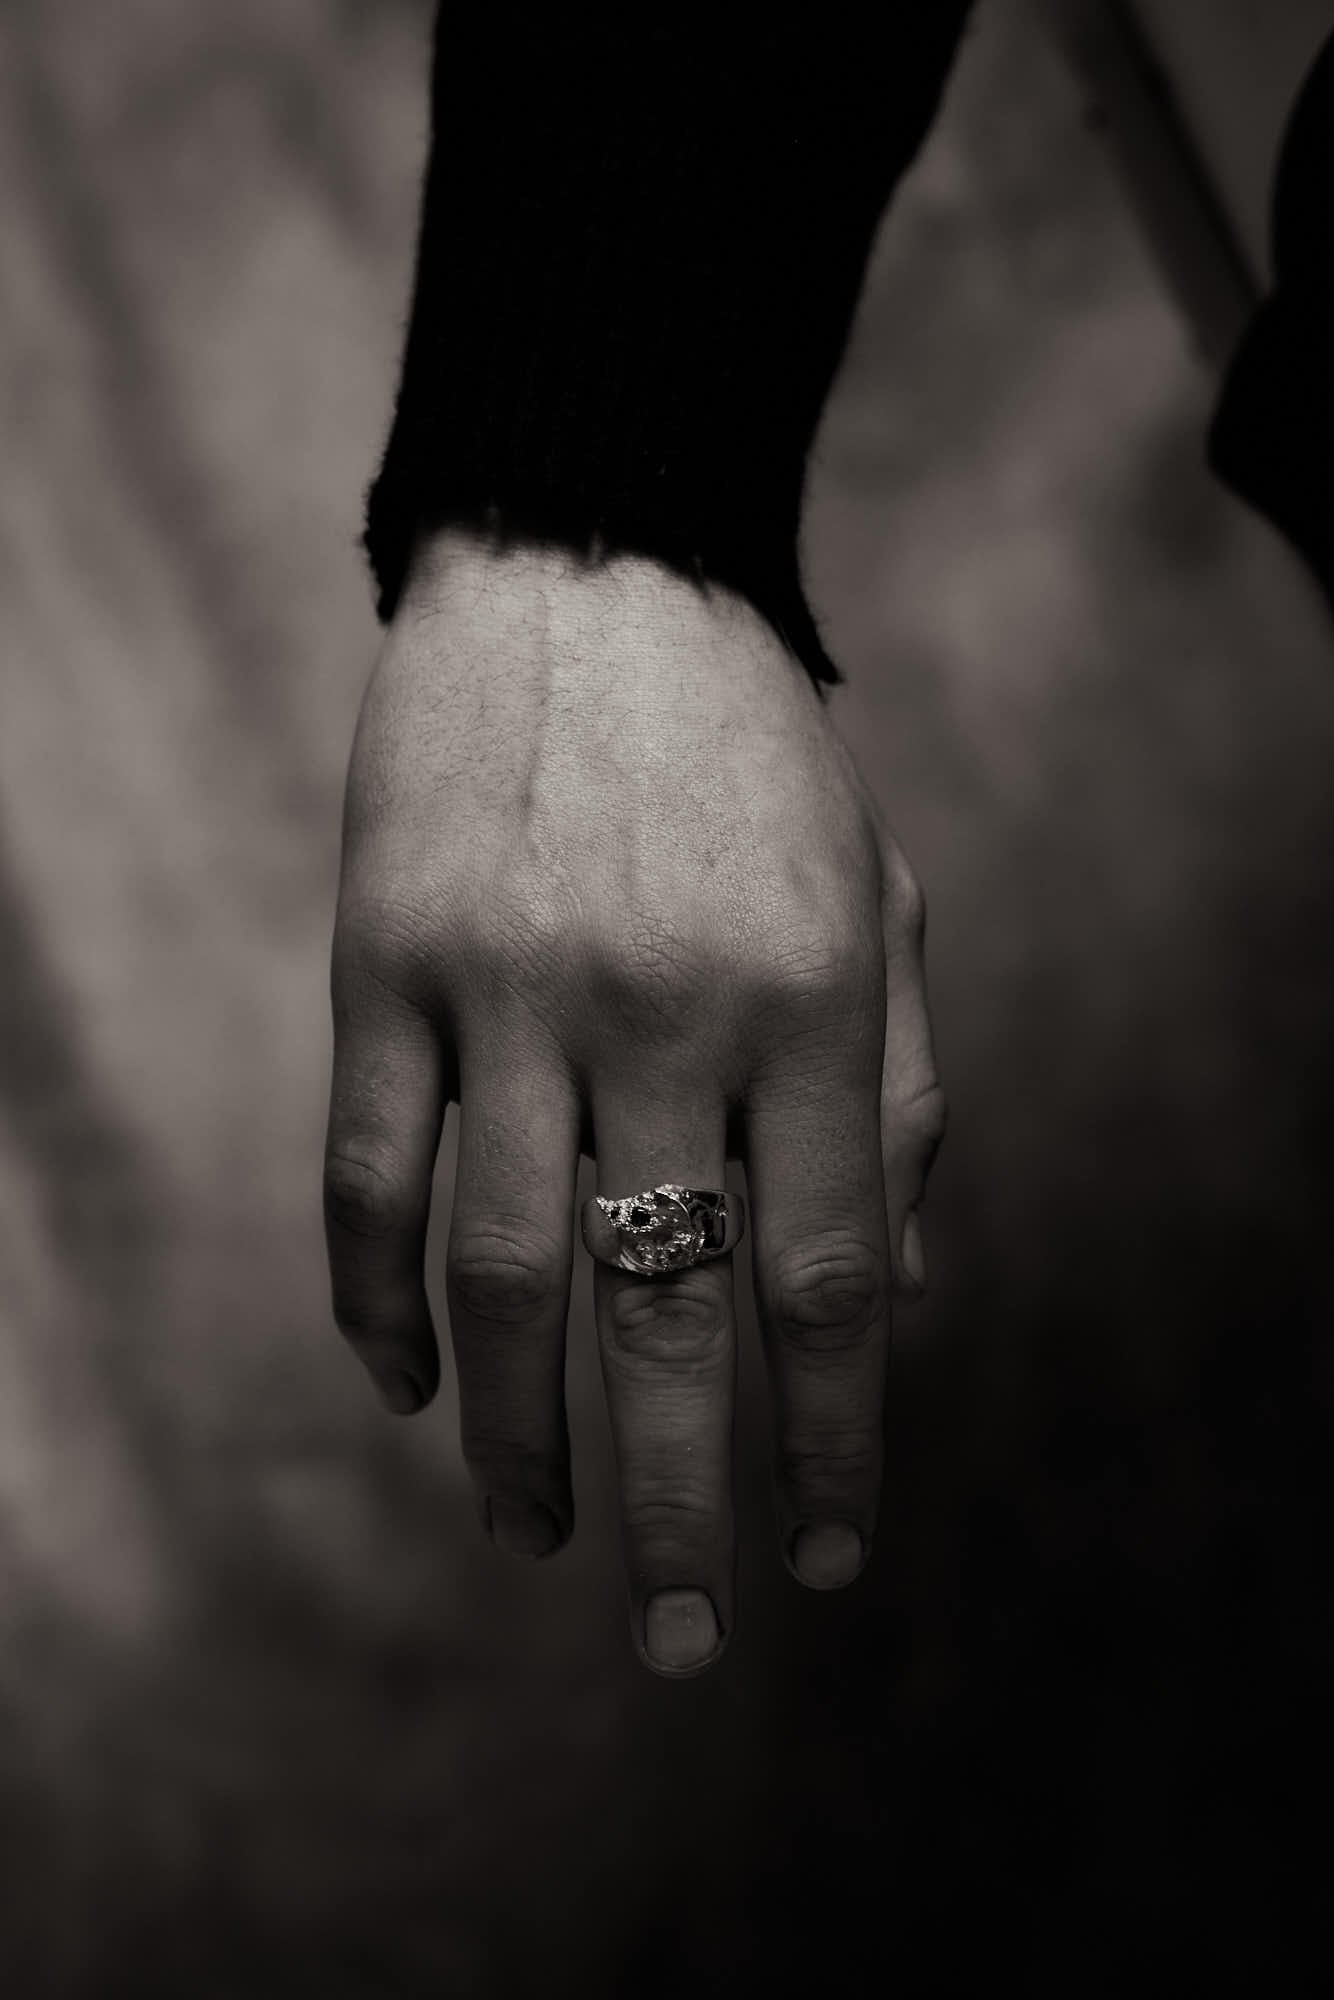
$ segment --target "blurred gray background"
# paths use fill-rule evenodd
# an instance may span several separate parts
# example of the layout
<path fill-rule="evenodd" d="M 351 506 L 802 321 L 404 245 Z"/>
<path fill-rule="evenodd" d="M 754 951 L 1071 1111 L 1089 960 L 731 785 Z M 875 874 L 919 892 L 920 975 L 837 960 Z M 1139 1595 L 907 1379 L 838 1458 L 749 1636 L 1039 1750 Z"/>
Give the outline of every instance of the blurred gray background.
<path fill-rule="evenodd" d="M 787 1990 L 1121 1994 L 1155 1987 L 1304 1991 L 1328 1856 L 1307 1815 L 1324 1780 L 1328 1527 L 1334 642 L 1313 588 L 1277 539 L 1209 481 L 1200 446 L 1215 387 L 1147 254 L 1078 86 L 1021 0 L 984 0 L 930 144 L 886 221 L 813 467 L 805 551 L 813 595 L 850 681 L 836 710 L 928 890 L 938 1043 L 954 1117 L 926 1215 L 932 1296 L 900 1329 L 884 1522 L 872 1570 L 845 1596 L 804 1595 L 784 1572 L 769 1521 L 762 1381 L 749 1343 L 739 1439 L 742 1618 L 724 1665 L 699 1683 L 655 1682 L 630 1657 L 585 1280 L 580 1272 L 569 1362 L 580 1529 L 558 1562 L 523 1568 L 482 1544 L 458 1460 L 451 1392 L 413 1425 L 383 1417 L 328 1322 L 317 1193 L 329 1048 L 326 985 L 343 761 L 377 633 L 356 548 L 361 496 L 384 434 L 403 324 L 425 127 L 426 0 L 240 0 L 182 9 L 166 0 L 10 0 L 0 19 L 0 579 L 0 1972 L 12 1996 L 636 1996 Z"/>

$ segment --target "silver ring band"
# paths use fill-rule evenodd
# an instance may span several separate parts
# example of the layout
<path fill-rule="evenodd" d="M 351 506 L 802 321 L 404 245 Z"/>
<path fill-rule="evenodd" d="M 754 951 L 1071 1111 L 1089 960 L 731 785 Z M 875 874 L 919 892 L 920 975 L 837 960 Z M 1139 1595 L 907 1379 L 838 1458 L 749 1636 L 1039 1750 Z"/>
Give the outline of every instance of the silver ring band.
<path fill-rule="evenodd" d="M 665 1276 L 731 1252 L 743 1233 L 745 1221 L 744 1199 L 728 1191 L 689 1188 L 678 1184 L 662 1184 L 628 1197 L 595 1197 L 584 1204 L 580 1216 L 584 1243 L 592 1257 L 610 1266 L 642 1276 Z"/>

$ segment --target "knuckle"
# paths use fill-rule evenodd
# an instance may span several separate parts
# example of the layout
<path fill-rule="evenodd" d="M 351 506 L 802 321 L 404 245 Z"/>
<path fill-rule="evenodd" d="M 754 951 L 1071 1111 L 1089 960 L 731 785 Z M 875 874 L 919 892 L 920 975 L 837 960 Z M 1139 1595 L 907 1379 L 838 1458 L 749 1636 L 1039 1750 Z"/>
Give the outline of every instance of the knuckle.
<path fill-rule="evenodd" d="M 649 1571 L 671 1569 L 682 1552 L 711 1549 L 717 1545 L 720 1506 L 702 1491 L 692 1491 L 655 1481 L 626 1496 L 625 1520 L 634 1542 L 640 1568 Z"/>
<path fill-rule="evenodd" d="M 622 1024 L 639 1041 L 659 1039 L 677 1041 L 695 1035 L 716 1004 L 718 986 L 712 954 L 703 939 L 666 923 L 640 919 L 615 935 L 588 943 L 583 957 L 593 969 L 589 980 L 596 996 L 598 1017 Z"/>
<path fill-rule="evenodd" d="M 471 1420 L 465 1407 L 461 1424 L 461 1440 L 464 1459 L 474 1478 L 488 1491 L 542 1495 L 560 1491 L 567 1472 L 566 1462 L 558 1453 L 543 1448 L 524 1435 Z"/>
<path fill-rule="evenodd" d="M 380 1317 L 373 1306 L 363 1297 L 350 1293 L 335 1283 L 332 1300 L 332 1313 L 335 1324 L 344 1337 L 355 1347 L 367 1346 L 377 1340 L 383 1330 Z"/>
<path fill-rule="evenodd" d="M 344 888 L 336 920 L 332 958 L 332 981 L 335 1004 L 350 1005 L 366 990 L 391 999 L 404 998 L 414 990 L 433 956 L 431 919 L 409 892 L 396 890 L 392 885 L 378 885 L 373 891 L 370 887 Z"/>
<path fill-rule="evenodd" d="M 948 1128 L 948 1103 L 942 1087 L 933 1080 L 900 1093 L 887 1092 L 882 1106 L 886 1159 L 914 1163 L 920 1172 L 928 1170 L 943 1142 Z"/>
<path fill-rule="evenodd" d="M 786 1253 L 775 1265 L 767 1291 L 768 1318 L 780 1342 L 807 1351 L 833 1351 L 862 1345 L 883 1309 L 887 1280 L 883 1264 L 870 1247 L 850 1239 Z"/>
<path fill-rule="evenodd" d="M 344 1150 L 331 1153 L 325 1161 L 323 1184 L 324 1209 L 327 1223 L 341 1233 L 370 1242 L 382 1241 L 413 1225 L 416 1220 L 414 1203 L 388 1170 Z"/>
<path fill-rule="evenodd" d="M 513 869 L 508 880 L 488 884 L 488 894 L 460 927 L 467 959 L 489 980 L 498 986 L 528 992 L 545 990 L 570 956 L 577 933 L 577 917 L 548 886 L 531 880 L 524 871 Z"/>
<path fill-rule="evenodd" d="M 533 1240 L 492 1230 L 455 1236 L 451 1241 L 446 1264 L 447 1283 L 456 1306 L 473 1319 L 497 1328 L 520 1327 L 547 1317 L 564 1305 L 564 1267 L 557 1253 Z"/>
<path fill-rule="evenodd" d="M 627 1517 L 641 1534 L 659 1534 L 665 1539 L 687 1539 L 698 1536 L 702 1528 L 713 1524 L 718 1510 L 718 1495 L 707 1492 L 699 1481 L 688 1482 L 660 1467 L 655 1473 L 641 1473 L 626 1500 Z"/>
<path fill-rule="evenodd" d="M 606 1299 L 605 1318 L 607 1342 L 614 1355 L 633 1361 L 647 1360 L 684 1369 L 712 1370 L 723 1360 L 728 1348 L 727 1314 L 715 1280 L 695 1272 L 684 1272 L 668 1279 L 632 1279 L 614 1284 Z"/>
<path fill-rule="evenodd" d="M 900 849 L 894 847 L 887 857 L 885 872 L 885 901 L 888 924 L 895 932 L 915 945 L 920 945 L 924 938 L 926 923 L 926 900 L 920 881 Z"/>
<path fill-rule="evenodd" d="M 776 1450 L 774 1468 L 779 1483 L 804 1499 L 824 1499 L 850 1492 L 863 1492 L 879 1478 L 882 1450 L 878 1433 L 858 1427 L 782 1439 Z"/>
<path fill-rule="evenodd" d="M 822 1018 L 861 1009 L 881 990 L 881 965 L 866 930 L 851 921 L 832 916 L 789 930 L 770 953 L 765 967 L 767 996 L 787 1012 L 814 1013 Z"/>
<path fill-rule="evenodd" d="M 948 1100 L 942 1087 L 937 1083 L 932 1083 L 917 1092 L 903 1108 L 902 1121 L 917 1146 L 929 1156 L 933 1156 L 945 1139 L 949 1120 Z"/>

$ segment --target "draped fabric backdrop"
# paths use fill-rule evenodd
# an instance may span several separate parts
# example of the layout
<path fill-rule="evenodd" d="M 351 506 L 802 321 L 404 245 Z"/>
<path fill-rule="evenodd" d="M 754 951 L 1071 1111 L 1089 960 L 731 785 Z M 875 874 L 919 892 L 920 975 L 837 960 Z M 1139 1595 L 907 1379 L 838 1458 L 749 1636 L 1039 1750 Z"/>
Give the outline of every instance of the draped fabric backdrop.
<path fill-rule="evenodd" d="M 1147 262 L 1077 92 L 1018 0 L 983 5 L 934 136 L 884 229 L 812 475 L 805 542 L 811 591 L 850 683 L 836 709 L 928 890 L 938 1043 L 955 1119 L 927 1210 L 932 1298 L 901 1325 L 884 1521 L 872 1571 L 845 1596 L 804 1596 L 783 1571 L 768 1518 L 763 1387 L 749 1338 L 740 1429 L 741 1625 L 721 1670 L 686 1686 L 653 1681 L 630 1658 L 584 1271 L 569 1361 L 581 1525 L 558 1562 L 529 1570 L 483 1546 L 464 1487 L 451 1393 L 412 1425 L 384 1417 L 328 1323 L 317 1195 L 329 1042 L 325 991 L 343 761 L 376 636 L 355 542 L 401 341 L 425 120 L 425 0 L 10 2 L 0 23 L 0 383 L 0 1669 L 0 1974 L 12 1996 L 630 1996 L 822 1990 L 1124 1994 L 1145 1977 L 1294 1993 L 1324 1870 L 1304 1831 L 1327 1664 L 1330 1170 L 1334 647 L 1311 586 L 1273 536 L 1209 483 L 1199 445 L 1213 390 Z"/>

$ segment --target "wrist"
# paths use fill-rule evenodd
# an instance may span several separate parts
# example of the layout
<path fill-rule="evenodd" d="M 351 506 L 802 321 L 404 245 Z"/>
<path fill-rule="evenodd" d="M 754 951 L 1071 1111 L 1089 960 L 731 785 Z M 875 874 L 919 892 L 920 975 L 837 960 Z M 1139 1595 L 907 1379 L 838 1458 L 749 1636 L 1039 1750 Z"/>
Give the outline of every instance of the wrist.
<path fill-rule="evenodd" d="M 418 529 L 393 622 L 417 625 L 446 613 L 455 619 L 465 608 L 471 621 L 480 611 L 491 628 L 510 634 L 515 652 L 527 652 L 539 631 L 553 647 L 586 652 L 591 674 L 605 685 L 611 659 L 621 679 L 662 672 L 654 641 L 669 641 L 674 659 L 692 655 L 701 667 L 724 673 L 740 648 L 767 662 L 769 668 L 808 683 L 839 678 L 831 662 L 823 675 L 812 671 L 813 655 L 826 659 L 793 562 L 789 578 L 734 581 L 693 566 L 687 573 L 659 554 L 598 544 L 574 549 L 559 540 L 502 532 L 493 512 L 487 524 L 453 522 Z"/>
<path fill-rule="evenodd" d="M 684 577 L 655 556 L 619 550 L 582 555 L 552 543 L 501 538 L 483 529 L 452 525 L 418 533 L 395 625 L 411 632 L 452 672 L 531 702 L 553 698 L 598 705 L 606 713 L 682 706 L 721 714 L 744 687 L 761 708 L 771 706 L 775 685 L 785 684 L 810 700 L 810 679 L 804 665 L 747 595 L 720 581 Z"/>

